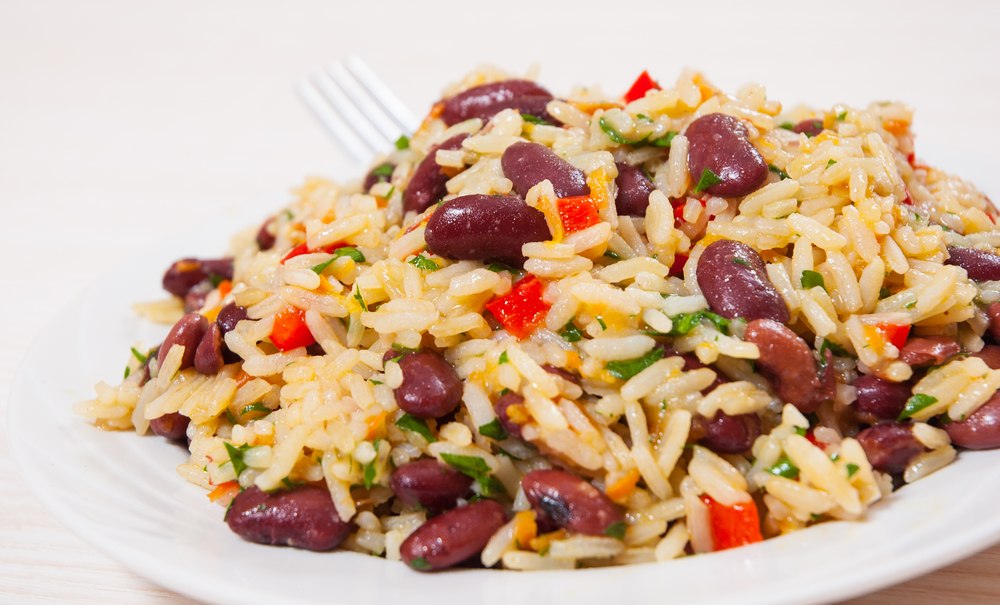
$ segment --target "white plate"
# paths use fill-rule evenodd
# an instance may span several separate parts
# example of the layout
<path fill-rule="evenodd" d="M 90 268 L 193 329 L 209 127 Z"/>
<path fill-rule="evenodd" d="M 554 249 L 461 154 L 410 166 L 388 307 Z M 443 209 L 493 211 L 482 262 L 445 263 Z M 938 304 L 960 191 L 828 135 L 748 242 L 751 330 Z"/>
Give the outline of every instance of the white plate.
<path fill-rule="evenodd" d="M 848 598 L 914 577 L 967 556 L 1000 540 L 1000 451 L 962 452 L 955 464 L 904 489 L 874 507 L 866 521 L 829 523 L 747 547 L 664 563 L 581 571 L 521 573 L 490 570 L 459 570 L 434 574 L 419 574 L 398 563 L 352 553 L 319 553 L 251 544 L 235 536 L 222 521 L 224 510 L 208 501 L 203 490 L 183 481 L 173 469 L 187 457 L 184 450 L 157 437 L 96 430 L 70 410 L 75 401 L 93 397 L 92 384 L 101 379 L 113 384 L 120 378 L 129 346 L 138 340 L 150 345 L 159 342 L 167 330 L 138 320 L 130 308 L 133 301 L 161 298 L 160 277 L 169 263 L 181 257 L 219 254 L 229 233 L 259 221 L 266 211 L 257 208 L 218 218 L 193 235 L 170 241 L 100 279 L 47 326 L 24 358 L 11 390 L 9 410 L 10 449 L 32 491 L 53 515 L 92 545 L 135 572 L 167 588 L 209 602 L 271 605 L 276 602 L 309 604 L 412 603 L 424 605 L 461 601 L 464 605 L 539 602 L 592 604 L 625 603 L 819 603 Z M 939 151 L 930 157 L 934 164 L 965 175 L 987 192 L 1000 193 L 997 174 L 988 160 Z"/>

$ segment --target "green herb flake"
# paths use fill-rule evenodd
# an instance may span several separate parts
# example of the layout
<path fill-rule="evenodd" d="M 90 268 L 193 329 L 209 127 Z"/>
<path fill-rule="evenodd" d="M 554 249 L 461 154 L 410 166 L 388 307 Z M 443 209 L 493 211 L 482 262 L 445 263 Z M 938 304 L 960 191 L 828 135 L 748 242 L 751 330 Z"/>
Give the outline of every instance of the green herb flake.
<path fill-rule="evenodd" d="M 909 303 L 908 302 L 905 306 L 906 309 L 912 309 L 916 307 L 917 301 L 914 300 Z"/>
<path fill-rule="evenodd" d="M 637 118 L 648 121 L 651 121 L 649 117 L 641 113 L 636 115 Z"/>
<path fill-rule="evenodd" d="M 628 360 L 616 361 L 609 362 L 605 365 L 605 369 L 614 377 L 624 380 L 628 380 L 642 371 L 663 357 L 664 353 L 663 349 L 659 348 L 654 348 L 646 354 L 641 357 Z"/>
<path fill-rule="evenodd" d="M 409 138 L 405 135 L 401 135 L 395 142 L 395 146 L 397 150 L 404 150 L 409 148 L 410 142 Z"/>
<path fill-rule="evenodd" d="M 851 463 L 846 464 L 846 468 L 848 472 L 848 478 L 850 478 L 859 470 L 859 466 L 855 464 Z"/>
<path fill-rule="evenodd" d="M 503 263 L 493 262 L 487 267 L 489 271 L 495 272 L 497 273 L 501 272 L 506 271 L 512 274 L 516 273 L 516 270 Z"/>
<path fill-rule="evenodd" d="M 552 126 L 553 124 L 545 120 L 533 115 L 525 113 L 521 113 L 521 117 L 523 121 L 536 125 Z"/>
<path fill-rule="evenodd" d="M 510 459 L 519 461 L 522 460 L 522 459 L 501 448 L 500 447 L 496 455 L 501 455 L 510 458 Z"/>
<path fill-rule="evenodd" d="M 845 348 L 825 338 L 819 350 L 820 356 L 825 357 L 825 351 L 830 350 L 834 356 L 840 357 L 857 358 L 851 355 Z"/>
<path fill-rule="evenodd" d="M 604 252 L 603 256 L 610 258 L 617 261 L 621 259 L 620 255 L 610 250 L 608 250 Z"/>
<path fill-rule="evenodd" d="M 582 340 L 582 331 L 574 324 L 575 316 L 559 331 L 559 335 L 568 342 L 576 342 Z"/>
<path fill-rule="evenodd" d="M 692 193 L 697 194 L 713 186 L 722 182 L 722 179 L 709 169 L 706 167 L 703 171 L 695 188 Z"/>
<path fill-rule="evenodd" d="M 243 455 L 249 447 L 247 445 L 243 445 L 238 448 L 227 442 L 223 442 L 227 451 L 235 473 L 238 478 L 247 467 L 243 459 Z"/>
<path fill-rule="evenodd" d="M 745 260 L 741 258 L 739 258 L 734 257 L 733 262 L 742 266 L 749 267 L 750 267 L 750 264 Z"/>
<path fill-rule="evenodd" d="M 292 211 L 287 209 L 283 211 L 282 215 L 284 215 L 285 216 L 287 221 L 292 221 L 294 217 L 294 215 Z"/>
<path fill-rule="evenodd" d="M 799 474 L 799 468 L 794 465 L 785 455 L 776 463 L 765 471 L 773 475 L 780 476 L 790 479 L 796 478 Z"/>
<path fill-rule="evenodd" d="M 938 399 L 929 395 L 919 393 L 913 395 L 907 402 L 897 421 L 902 421 L 913 416 L 913 415 L 930 406 L 937 403 Z"/>
<path fill-rule="evenodd" d="M 709 311 L 698 311 L 698 312 L 687 314 L 679 314 L 670 318 L 674 326 L 669 333 L 670 336 L 681 336 L 685 335 L 695 328 L 704 319 L 710 321 L 722 333 L 728 335 L 728 326 L 731 320 Z"/>
<path fill-rule="evenodd" d="M 225 409 L 225 413 L 227 417 L 231 424 L 235 425 L 240 424 L 239 420 L 235 417 L 228 407 L 226 408 Z"/>
<path fill-rule="evenodd" d="M 145 363 L 147 356 L 139 352 L 136 348 L 132 347 L 131 351 L 134 357 L 141 363 Z"/>
<path fill-rule="evenodd" d="M 421 254 L 408 261 L 408 263 L 422 270 L 431 272 L 436 271 L 441 267 L 436 262 Z"/>
<path fill-rule="evenodd" d="M 834 453 L 834 454 L 830 456 L 830 460 L 834 462 L 835 462 L 840 459 L 840 457 L 839 453 Z"/>
<path fill-rule="evenodd" d="M 370 489 L 376 483 L 374 482 L 377 472 L 375 464 L 377 460 L 377 455 L 379 443 L 381 439 L 375 441 L 373 448 L 376 450 L 376 457 L 372 459 L 369 463 L 364 466 L 363 481 L 366 489 Z"/>
<path fill-rule="evenodd" d="M 802 427 L 796 427 L 795 430 L 796 434 L 800 436 L 805 437 L 807 433 L 807 429 Z"/>
<path fill-rule="evenodd" d="M 608 526 L 603 533 L 608 536 L 619 540 L 623 540 L 626 532 L 626 525 L 624 521 L 618 521 Z"/>
<path fill-rule="evenodd" d="M 217 288 L 222 282 L 227 280 L 222 276 L 215 273 L 210 273 L 209 278 L 210 282 L 213 288 Z"/>
<path fill-rule="evenodd" d="M 601 317 L 597 316 L 595 318 L 599 325 L 601 326 L 602 330 L 607 330 L 607 326 L 606 324 Z"/>
<path fill-rule="evenodd" d="M 803 289 L 808 290 L 816 287 L 820 287 L 826 290 L 823 275 L 815 271 L 805 270 L 802 274 L 800 281 Z"/>
<path fill-rule="evenodd" d="M 813 513 L 812 515 L 811 513 L 811 520 L 815 522 L 815 521 L 819 521 L 822 517 L 822 515 Z"/>
<path fill-rule="evenodd" d="M 425 420 L 414 417 L 408 414 L 404 413 L 402 417 L 395 423 L 397 427 L 403 430 L 414 432 L 422 436 L 429 443 L 433 443 L 438 440 L 431 432 L 427 425 Z"/>
<path fill-rule="evenodd" d="M 335 256 L 327 260 L 309 268 L 318 275 L 322 273 L 331 263 L 338 258 Z"/>
<path fill-rule="evenodd" d="M 830 159 L 827 163 L 827 167 L 829 167 L 837 163 L 837 161 L 836 160 Z"/>
<path fill-rule="evenodd" d="M 422 571 L 431 569 L 431 565 L 427 562 L 425 558 L 421 557 L 417 557 L 409 562 L 410 567 L 413 569 Z"/>
<path fill-rule="evenodd" d="M 365 257 L 356 247 L 343 247 L 333 250 L 334 258 L 336 258 L 347 256 L 359 263 L 367 261 Z"/>
<path fill-rule="evenodd" d="M 509 363 L 509 359 L 507 351 L 503 351 L 499 357 L 498 361 L 498 365 Z"/>
<path fill-rule="evenodd" d="M 848 112 L 844 111 L 842 112 L 836 116 L 837 120 L 841 121 L 845 120 Z"/>
<path fill-rule="evenodd" d="M 482 491 L 483 495 L 487 496 L 499 493 L 506 493 L 506 490 L 500 482 L 492 475 L 489 467 L 483 458 L 475 456 L 454 455 L 442 452 L 441 457 L 443 461 L 452 466 L 464 474 L 476 480 L 479 484 Z"/>
<path fill-rule="evenodd" d="M 781 180 L 784 180 L 790 178 L 788 174 L 784 171 L 778 168 L 773 164 L 767 164 L 770 171 L 775 173 L 779 176 Z"/>
<path fill-rule="evenodd" d="M 367 311 L 367 306 L 360 292 L 360 288 L 356 288 L 354 291 L 354 297 L 361 307 L 362 311 Z"/>
<path fill-rule="evenodd" d="M 609 138 L 615 143 L 620 144 L 626 144 L 630 145 L 633 143 L 616 130 L 602 117 L 599 120 L 599 125 L 602 131 L 606 133 Z"/>
<path fill-rule="evenodd" d="M 795 125 L 793 123 L 789 122 L 784 122 L 779 125 L 780 128 L 788 130 L 793 130 Z"/>
<path fill-rule="evenodd" d="M 384 177 L 388 177 L 392 175 L 394 168 L 391 164 L 385 163 L 372 170 L 371 174 L 377 176 Z"/>
<path fill-rule="evenodd" d="M 498 441 L 505 439 L 507 435 L 500 422 L 499 418 L 495 418 L 490 422 L 478 427 L 480 434 Z"/>
<path fill-rule="evenodd" d="M 889 289 L 885 288 L 881 288 L 880 291 L 879 295 L 879 299 L 883 299 L 888 297 L 892 295 L 892 293 Z"/>
<path fill-rule="evenodd" d="M 255 402 L 243 408 L 240 412 L 241 417 L 253 412 L 260 412 L 265 415 L 270 414 L 272 410 L 266 406 L 261 402 Z"/>
<path fill-rule="evenodd" d="M 131 370 L 127 365 L 124 371 L 124 379 L 126 379 L 130 376 Z"/>
<path fill-rule="evenodd" d="M 381 381 L 380 381 L 373 379 L 369 379 L 369 382 L 374 385 L 382 385 L 385 384 Z"/>

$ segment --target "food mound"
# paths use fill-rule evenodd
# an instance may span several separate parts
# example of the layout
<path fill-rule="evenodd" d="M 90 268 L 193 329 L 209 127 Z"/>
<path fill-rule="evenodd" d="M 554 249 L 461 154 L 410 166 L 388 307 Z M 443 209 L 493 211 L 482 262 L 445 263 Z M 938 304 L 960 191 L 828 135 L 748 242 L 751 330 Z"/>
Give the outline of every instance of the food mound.
<path fill-rule="evenodd" d="M 133 349 L 121 385 L 97 384 L 97 398 L 74 406 L 103 429 L 133 429 L 187 442 L 191 457 L 176 470 L 225 506 L 228 526 L 245 540 L 323 551 L 338 548 L 399 560 L 421 572 L 465 564 L 512 569 L 557 569 L 657 561 L 746 545 L 829 520 L 856 520 L 894 489 L 951 464 L 959 449 L 1000 447 L 1000 241 L 991 203 L 972 186 L 914 159 L 910 108 L 896 103 L 784 111 L 758 84 L 725 95 L 696 73 L 684 73 L 672 88 L 662 88 L 645 73 L 621 99 L 583 88 L 559 99 L 533 82 L 483 70 L 452 86 L 410 139 L 405 137 L 359 181 L 346 186 L 310 178 L 287 208 L 234 239 L 227 259 L 176 261 L 162 281 L 172 300 L 138 307 L 146 316 L 174 323 L 162 345 Z"/>

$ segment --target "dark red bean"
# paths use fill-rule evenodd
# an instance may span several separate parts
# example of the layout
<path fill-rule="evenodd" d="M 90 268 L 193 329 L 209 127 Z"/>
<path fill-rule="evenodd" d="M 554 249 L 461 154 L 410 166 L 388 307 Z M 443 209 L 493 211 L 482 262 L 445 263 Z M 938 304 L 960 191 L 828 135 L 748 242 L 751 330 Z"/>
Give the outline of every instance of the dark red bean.
<path fill-rule="evenodd" d="M 963 420 L 953 421 L 943 425 L 954 444 L 971 449 L 991 449 L 1000 447 L 1000 392 L 992 396 L 986 403 L 973 413 Z"/>
<path fill-rule="evenodd" d="M 744 196 L 754 191 L 766 181 L 769 171 L 767 163 L 749 140 L 749 132 L 740 120 L 723 114 L 715 113 L 700 117 L 690 124 L 685 133 L 689 142 L 688 161 L 689 170 L 693 183 L 697 184 L 708 169 L 720 182 L 702 190 L 712 195 L 728 198 Z"/>
<path fill-rule="evenodd" d="M 990 334 L 995 342 L 1000 342 L 1000 302 L 993 302 L 986 306 L 985 310 L 986 314 L 989 319 L 988 330 Z"/>
<path fill-rule="evenodd" d="M 261 251 L 265 251 L 270 249 L 275 245 L 276 237 L 272 230 L 275 227 L 276 220 L 273 216 L 263 223 L 257 234 L 256 240 Z"/>
<path fill-rule="evenodd" d="M 517 197 L 482 195 L 461 196 L 445 203 L 433 213 L 425 228 L 425 239 L 428 249 L 433 253 L 452 260 L 500 261 L 518 268 L 522 268 L 526 259 L 521 252 L 524 243 L 549 240 L 551 236 L 544 215 Z"/>
<path fill-rule="evenodd" d="M 913 434 L 911 423 L 900 423 L 892 422 L 879 424 L 868 428 L 860 432 L 856 438 L 864 450 L 869 461 L 874 469 L 893 474 L 902 473 L 915 456 L 928 450 L 916 438 Z"/>
<path fill-rule="evenodd" d="M 981 351 L 972 354 L 969 356 L 980 358 L 993 370 L 1000 369 L 1000 346 L 994 345 L 985 345 Z"/>
<path fill-rule="evenodd" d="M 400 546 L 401 559 L 413 569 L 421 571 L 430 571 L 448 568 L 464 561 L 480 553 L 493 535 L 508 519 L 506 510 L 494 500 L 481 500 L 452 510 L 429 520 L 414 531 Z"/>
<path fill-rule="evenodd" d="M 515 393 L 508 393 L 498 398 L 494 405 L 494 410 L 504 430 L 510 435 L 519 439 L 523 438 L 521 429 L 521 425 L 513 421 L 510 417 L 508 412 L 508 408 L 513 405 L 523 404 L 525 398 Z"/>
<path fill-rule="evenodd" d="M 178 297 L 185 297 L 191 288 L 214 275 L 218 280 L 231 280 L 233 273 L 233 259 L 201 260 L 190 258 L 175 262 L 166 272 L 162 281 L 163 288 Z"/>
<path fill-rule="evenodd" d="M 197 311 L 203 308 L 210 292 L 215 289 L 211 282 L 207 279 L 192 287 L 184 297 L 184 309 L 185 313 L 189 313 Z"/>
<path fill-rule="evenodd" d="M 746 244 L 730 240 L 718 240 L 709 245 L 698 260 L 697 281 L 713 312 L 730 319 L 741 317 L 749 321 L 757 319 L 770 319 L 786 324 L 790 318 L 786 303 L 767 276 L 765 263 L 760 254 Z"/>
<path fill-rule="evenodd" d="M 458 498 L 467 498 L 471 496 L 472 478 L 434 459 L 427 459 L 405 464 L 395 469 L 390 480 L 390 486 L 395 495 L 406 505 L 415 508 L 420 505 L 433 515 L 456 507 Z"/>
<path fill-rule="evenodd" d="M 179 440 L 184 440 L 186 437 L 186 430 L 189 424 L 190 419 L 178 412 L 166 414 L 157 418 L 150 420 L 150 428 L 155 434 L 168 439 Z"/>
<path fill-rule="evenodd" d="M 900 360 L 912 366 L 939 365 L 952 356 L 961 352 L 961 347 L 953 338 L 945 336 L 912 337 L 906 342 L 899 355 Z"/>
<path fill-rule="evenodd" d="M 606 532 L 614 532 L 623 519 L 619 510 L 606 494 L 584 480 L 567 472 L 558 470 L 536 470 L 523 475 L 521 483 L 525 495 L 537 513 L 559 526 L 573 532 L 591 535 L 607 535 Z"/>
<path fill-rule="evenodd" d="M 197 347 L 194 362 L 195 369 L 200 373 L 206 375 L 215 375 L 221 370 L 224 364 L 222 353 L 222 348 L 223 344 L 221 331 L 216 321 L 209 324 L 205 333 Z"/>
<path fill-rule="evenodd" d="M 378 183 L 389 182 L 391 177 L 394 167 L 390 162 L 386 162 L 374 168 L 367 174 L 362 187 L 363 192 L 366 193 L 370 192 L 371 187 Z"/>
<path fill-rule="evenodd" d="M 542 367 L 546 372 L 560 377 L 567 381 L 580 386 L 580 378 L 567 370 L 548 364 L 544 364 Z"/>
<path fill-rule="evenodd" d="M 969 279 L 976 281 L 991 281 L 1000 280 L 1000 255 L 971 248 L 948 247 L 949 258 L 945 260 L 943 264 L 959 266 L 966 269 Z"/>
<path fill-rule="evenodd" d="M 618 169 L 618 175 L 615 180 L 618 191 L 616 198 L 616 210 L 619 215 L 645 216 L 649 201 L 649 196 L 654 189 L 653 184 L 642 168 L 630 165 L 624 162 L 615 162 Z"/>
<path fill-rule="evenodd" d="M 216 322 L 219 326 L 222 336 L 236 328 L 236 325 L 241 321 L 248 319 L 248 315 L 246 309 L 236 305 L 233 301 L 224 306 L 220 311 L 217 317 Z"/>
<path fill-rule="evenodd" d="M 204 316 L 197 313 L 189 313 L 181 318 L 173 327 L 165 339 L 158 352 L 158 363 L 161 368 L 170 349 L 176 344 L 183 345 L 185 349 L 180 366 L 180 371 L 193 366 L 198 345 L 208 329 L 208 321 Z"/>
<path fill-rule="evenodd" d="M 716 453 L 727 454 L 737 454 L 747 451 L 761 433 L 761 422 L 757 414 L 752 413 L 732 416 L 718 410 L 713 418 L 709 420 L 699 415 L 694 417 L 693 424 L 700 424 L 698 432 L 703 434 L 697 441 L 702 445 Z"/>
<path fill-rule="evenodd" d="M 405 212 L 413 211 L 421 214 L 428 208 L 442 199 L 447 193 L 446 183 L 451 178 L 436 161 L 436 151 L 441 150 L 457 150 L 462 148 L 462 142 L 470 135 L 466 134 L 459 134 L 430 149 L 427 156 L 417 166 L 403 194 L 403 208 Z"/>
<path fill-rule="evenodd" d="M 149 365 L 153 359 L 157 359 L 159 350 L 161 345 L 157 345 L 148 352 L 145 359 L 142 363 L 140 370 L 142 373 L 142 377 L 139 384 L 140 387 L 144 385 L 150 378 L 150 370 Z"/>
<path fill-rule="evenodd" d="M 807 119 L 796 124 L 792 129 L 793 132 L 804 134 L 810 137 L 817 136 L 824 130 L 823 119 Z"/>
<path fill-rule="evenodd" d="M 822 402 L 835 397 L 835 386 L 831 369 L 832 354 L 827 355 L 826 371 L 821 375 L 811 350 L 804 340 L 783 324 L 769 319 L 761 319 L 750 322 L 746 329 L 745 340 L 757 345 L 761 355 L 756 361 L 756 368 L 770 383 L 782 401 L 793 404 L 803 413 L 814 412 Z"/>
<path fill-rule="evenodd" d="M 439 418 L 455 410 L 460 402 L 462 394 L 462 383 L 452 366 L 438 354 L 425 350 L 405 353 L 398 362 L 403 374 L 403 382 L 394 392 L 397 403 L 403 411 L 417 418 Z"/>
<path fill-rule="evenodd" d="M 443 110 L 440 117 L 449 126 L 475 117 L 492 116 L 500 110 L 489 113 L 490 109 L 521 97 L 538 97 L 551 99 L 552 95 L 547 90 L 533 82 L 525 80 L 509 80 L 501 82 L 487 84 L 471 88 L 444 101 Z"/>
<path fill-rule="evenodd" d="M 260 544 L 283 545 L 317 551 L 328 551 L 340 544 L 350 533 L 351 525 L 340 519 L 328 490 L 307 485 L 298 487 L 291 491 L 265 492 L 256 487 L 250 487 L 236 496 L 226 514 L 225 519 L 231 530 L 246 540 Z"/>
<path fill-rule="evenodd" d="M 475 116 L 486 122 L 504 109 L 516 109 L 522 116 L 529 115 L 556 126 L 562 126 L 561 122 L 548 113 L 547 104 L 552 100 L 551 96 L 532 95 L 514 98 L 510 100 L 496 103 L 485 108 Z"/>
<path fill-rule="evenodd" d="M 905 383 L 897 383 L 881 379 L 873 375 L 863 375 L 854 381 L 853 385 L 857 390 L 857 398 L 853 406 L 856 415 L 859 420 L 868 424 L 874 424 L 880 421 L 894 420 L 898 418 L 911 394 L 911 386 Z"/>
<path fill-rule="evenodd" d="M 586 175 L 581 171 L 543 145 L 529 142 L 519 142 L 507 147 L 501 158 L 501 164 L 505 176 L 512 181 L 514 189 L 522 198 L 526 196 L 529 190 L 540 182 L 547 179 L 552 185 L 557 198 L 590 195 L 590 189 L 586 182 Z"/>

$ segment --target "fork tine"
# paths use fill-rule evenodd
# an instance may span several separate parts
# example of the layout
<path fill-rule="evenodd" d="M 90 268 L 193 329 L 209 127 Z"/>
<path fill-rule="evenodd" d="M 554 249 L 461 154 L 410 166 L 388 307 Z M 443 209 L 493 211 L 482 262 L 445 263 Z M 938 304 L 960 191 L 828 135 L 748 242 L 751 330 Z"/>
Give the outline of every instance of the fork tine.
<path fill-rule="evenodd" d="M 362 86 L 341 63 L 333 62 L 327 66 L 328 73 L 339 86 L 361 111 L 381 133 L 385 137 L 390 141 L 396 141 L 403 133 L 399 126 L 385 112 L 381 105 L 376 100 L 372 99 Z"/>
<path fill-rule="evenodd" d="M 357 133 L 361 139 L 375 152 L 385 149 L 390 142 L 373 127 L 369 121 L 325 71 L 315 73 L 314 81 L 319 89 L 326 97 L 332 106 Z"/>
<path fill-rule="evenodd" d="M 420 123 L 412 113 L 391 91 L 359 57 L 352 55 L 347 58 L 345 62 L 346 66 L 379 103 L 388 111 L 407 134 L 412 134 L 419 128 Z"/>
<path fill-rule="evenodd" d="M 374 153 L 355 133 L 351 128 L 330 106 L 312 82 L 307 79 L 303 79 L 295 84 L 296 90 L 302 99 L 330 132 L 360 163 L 369 164 L 374 157 Z"/>

